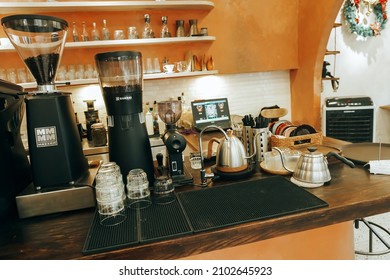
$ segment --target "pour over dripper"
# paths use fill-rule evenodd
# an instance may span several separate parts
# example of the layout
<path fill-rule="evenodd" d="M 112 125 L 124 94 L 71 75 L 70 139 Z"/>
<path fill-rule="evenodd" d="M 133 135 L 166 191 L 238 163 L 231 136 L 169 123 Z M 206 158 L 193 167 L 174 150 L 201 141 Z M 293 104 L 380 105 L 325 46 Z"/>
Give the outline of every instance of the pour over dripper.
<path fill-rule="evenodd" d="M 55 78 L 64 47 L 68 27 L 68 23 L 64 20 L 56 17 L 41 15 L 23 15 L 14 15 L 2 18 L 1 23 L 5 32 L 16 50 L 36 80 L 38 88 L 38 92 L 46 92 L 55 91 Z"/>

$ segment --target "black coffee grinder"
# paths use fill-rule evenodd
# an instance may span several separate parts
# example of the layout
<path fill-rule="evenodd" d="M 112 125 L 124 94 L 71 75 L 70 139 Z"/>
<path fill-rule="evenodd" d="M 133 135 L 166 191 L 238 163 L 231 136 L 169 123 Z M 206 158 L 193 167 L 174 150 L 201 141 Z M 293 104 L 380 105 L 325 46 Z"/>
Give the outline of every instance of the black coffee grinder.
<path fill-rule="evenodd" d="M 25 99 L 29 152 L 34 184 L 37 189 L 55 186 L 70 186 L 78 179 L 88 173 L 88 164 L 83 152 L 74 111 L 69 93 L 58 91 L 54 82 L 60 59 L 63 51 L 68 28 L 68 24 L 65 20 L 50 16 L 28 14 L 30 15 L 13 15 L 2 18 L 1 22 L 5 32 L 13 45 L 37 82 L 37 90 L 27 94 Z"/>
<path fill-rule="evenodd" d="M 15 196 L 30 184 L 32 180 L 30 164 L 28 160 L 27 153 L 22 142 L 20 128 L 25 108 L 23 92 L 23 88 L 0 79 L 0 179 L 0 221 L 16 213 L 16 209 Z"/>
<path fill-rule="evenodd" d="M 183 152 L 186 147 L 186 142 L 185 138 L 181 135 L 177 129 L 176 124 L 180 118 L 182 113 L 182 107 L 181 101 L 177 100 L 158 102 L 158 113 L 160 118 L 166 125 L 166 129 L 164 133 L 161 137 L 166 147 L 167 151 L 167 157 L 166 163 L 170 177 L 172 178 L 173 183 L 177 186 L 184 184 L 193 182 L 193 178 L 190 173 L 191 172 L 186 172 L 186 168 L 184 164 L 183 157 Z"/>
<path fill-rule="evenodd" d="M 107 112 L 108 140 L 109 157 L 110 161 L 116 162 L 119 166 L 125 182 L 128 172 L 132 169 L 141 168 L 147 173 L 149 185 L 153 186 L 155 175 L 151 147 L 146 127 L 145 118 L 142 105 L 143 79 L 142 58 L 141 52 L 129 51 L 119 51 L 115 52 L 100 53 L 95 55 L 95 61 L 98 73 L 98 76 Z"/>

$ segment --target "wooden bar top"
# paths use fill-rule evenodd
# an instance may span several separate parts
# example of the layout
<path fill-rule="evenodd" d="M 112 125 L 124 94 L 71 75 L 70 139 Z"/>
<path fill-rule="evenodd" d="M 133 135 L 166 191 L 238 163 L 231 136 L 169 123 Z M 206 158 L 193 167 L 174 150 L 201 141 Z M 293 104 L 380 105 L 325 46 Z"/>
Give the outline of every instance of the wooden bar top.
<path fill-rule="evenodd" d="M 332 179 L 330 185 L 308 190 L 328 203 L 329 207 L 322 208 L 265 220 L 250 222 L 202 233 L 198 233 L 168 240 L 134 246 L 108 252 L 83 256 L 82 251 L 95 209 L 88 209 L 24 219 L 13 218 L 0 223 L 0 259 L 176 259 L 207 252 L 255 242 L 288 234 L 336 224 L 390 211 L 390 181 L 388 176 L 371 174 L 361 166 L 351 168 L 341 162 L 329 164 Z M 253 180 L 273 176 L 257 171 L 253 176 L 246 180 Z M 335 146 L 344 144 L 341 142 L 327 139 L 327 143 Z M 192 186 L 178 188 L 178 192 L 196 188 Z M 227 182 L 217 181 L 211 185 L 220 185 Z M 195 180 L 199 179 L 198 175 L 194 173 Z"/>

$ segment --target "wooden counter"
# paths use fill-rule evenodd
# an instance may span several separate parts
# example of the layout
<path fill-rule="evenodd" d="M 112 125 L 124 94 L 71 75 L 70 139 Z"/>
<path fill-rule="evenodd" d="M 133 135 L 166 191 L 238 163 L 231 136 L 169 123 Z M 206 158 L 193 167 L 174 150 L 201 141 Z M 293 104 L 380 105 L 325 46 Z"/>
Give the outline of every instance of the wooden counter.
<path fill-rule="evenodd" d="M 99 254 L 84 256 L 82 250 L 95 209 L 89 209 L 21 220 L 16 218 L 2 222 L 0 232 L 0 259 L 175 259 L 202 254 L 212 251 L 231 248 L 239 246 L 247 246 L 260 241 L 316 229 L 328 226 L 333 226 L 356 219 L 390 211 L 390 181 L 387 175 L 372 175 L 362 167 L 351 168 L 341 163 L 334 163 L 329 166 L 332 178 L 331 185 L 308 190 L 328 203 L 329 207 L 258 221 L 251 222 L 202 233 L 198 233 L 174 239 L 131 247 Z M 270 175 L 257 172 L 249 180 L 262 178 Z M 182 187 L 178 191 L 190 189 L 196 187 Z M 219 181 L 212 184 L 223 184 L 224 182 Z"/>

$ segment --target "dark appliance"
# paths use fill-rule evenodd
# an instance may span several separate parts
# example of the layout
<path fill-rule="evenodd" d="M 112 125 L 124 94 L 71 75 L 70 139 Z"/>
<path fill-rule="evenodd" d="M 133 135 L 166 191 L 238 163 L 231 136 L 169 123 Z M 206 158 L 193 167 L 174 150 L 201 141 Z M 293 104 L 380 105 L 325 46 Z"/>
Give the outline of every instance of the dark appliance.
<path fill-rule="evenodd" d="M 1 180 L 0 187 L 0 221 L 16 212 L 16 207 L 15 198 L 17 194 L 31 183 L 32 179 L 30 165 L 28 160 L 27 153 L 22 142 L 20 129 L 25 108 L 24 100 L 24 96 L 20 95 L 23 91 L 22 87 L 0 80 L 0 176 Z"/>
<path fill-rule="evenodd" d="M 186 142 L 185 138 L 181 135 L 177 129 L 176 124 L 180 118 L 182 113 L 182 105 L 181 101 L 177 100 L 172 100 L 170 101 L 166 101 L 158 102 L 158 113 L 160 118 L 166 125 L 166 129 L 164 133 L 161 137 L 166 147 L 167 153 L 166 162 L 166 166 L 175 186 L 181 185 L 187 183 L 192 183 L 193 178 L 189 172 L 184 169 L 186 169 L 183 160 L 183 156 L 182 152 L 186 149 Z"/>
<path fill-rule="evenodd" d="M 324 135 L 338 139 L 354 143 L 367 142 L 373 142 L 374 124 L 374 104 L 370 97 L 364 96 L 352 96 L 350 97 L 334 97 L 325 99 L 323 110 L 323 117 L 322 119 Z"/>
<path fill-rule="evenodd" d="M 115 52 L 100 53 L 95 55 L 95 61 L 97 68 L 100 85 L 107 112 L 108 140 L 109 159 L 119 165 L 125 182 L 127 181 L 126 176 L 131 169 L 141 168 L 147 173 L 150 186 L 152 186 L 155 178 L 153 161 L 150 143 L 146 127 L 145 118 L 142 108 L 143 77 L 142 62 L 142 56 L 140 52 L 130 51 L 119 51 Z"/>
<path fill-rule="evenodd" d="M 5 32 L 13 45 L 37 82 L 37 91 L 31 92 L 25 97 L 29 150 L 34 184 L 37 189 L 50 186 L 71 184 L 88 172 L 88 164 L 83 152 L 77 127 L 75 115 L 69 93 L 56 90 L 54 81 L 65 42 L 68 27 L 68 23 L 62 19 L 54 17 L 41 15 L 13 15 L 2 18 L 1 22 Z"/>

